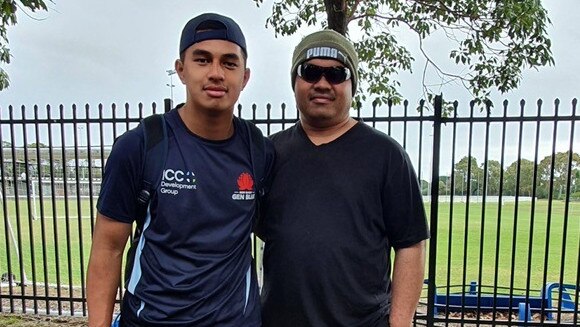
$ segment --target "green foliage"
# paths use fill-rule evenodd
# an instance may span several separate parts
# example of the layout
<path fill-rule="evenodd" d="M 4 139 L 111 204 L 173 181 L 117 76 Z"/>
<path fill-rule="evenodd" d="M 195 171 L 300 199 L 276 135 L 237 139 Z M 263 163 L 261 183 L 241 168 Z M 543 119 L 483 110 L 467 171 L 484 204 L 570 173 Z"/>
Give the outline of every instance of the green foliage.
<path fill-rule="evenodd" d="M 454 185 L 455 194 L 460 195 L 481 195 L 480 189 L 483 184 L 483 170 L 478 166 L 476 158 L 466 156 L 454 165 L 455 181 L 455 187 Z"/>
<path fill-rule="evenodd" d="M 575 192 L 570 195 L 570 200 L 572 201 L 576 201 L 574 202 L 580 201 L 580 191 L 576 191 L 578 192 Z"/>
<path fill-rule="evenodd" d="M 0 0 L 0 64 L 9 64 L 11 55 L 8 46 L 8 39 L 7 32 L 8 26 L 15 25 L 17 21 L 16 13 L 18 9 L 24 10 L 23 7 L 25 7 L 33 12 L 40 10 L 48 10 L 44 0 L 22 0 L 18 1 L 12 0 Z M 9 79 L 8 75 L 4 69 L 0 68 L 0 91 L 8 87 L 9 83 Z"/>
<path fill-rule="evenodd" d="M 492 195 L 499 195 L 500 180 L 502 169 L 500 162 L 493 160 L 489 160 L 487 163 L 487 170 L 483 169 L 486 171 L 487 178 L 486 185 L 487 194 Z M 483 194 L 483 181 L 479 184 L 481 184 L 481 194 Z"/>
<path fill-rule="evenodd" d="M 504 176 L 504 194 L 512 196 L 518 195 L 521 196 L 533 196 L 534 172 L 535 167 L 534 162 L 526 159 L 522 159 L 519 161 L 513 162 L 506 170 Z"/>
<path fill-rule="evenodd" d="M 447 185 L 447 184 L 444 180 L 440 179 L 439 184 L 439 195 L 443 195 L 444 196 L 449 195 L 449 191 Z"/>
<path fill-rule="evenodd" d="M 421 180 L 420 182 L 421 188 L 421 194 L 428 195 L 430 190 L 430 183 L 425 180 Z"/>
<path fill-rule="evenodd" d="M 440 0 L 436 1 L 422 0 L 377 0 L 371 1 L 349 0 L 278 0 L 273 2 L 272 13 L 265 25 L 273 28 L 276 36 L 292 35 L 305 26 L 328 27 L 341 32 L 337 18 L 346 20 L 347 29 L 343 34 L 348 35 L 348 27 L 357 28 L 362 34 L 361 40 L 354 40 L 361 60 L 359 91 L 355 102 L 373 98 L 381 104 L 390 99 L 396 104 L 402 99 L 397 90 L 400 85 L 392 78 L 398 71 L 411 71 L 411 62 L 415 59 L 395 34 L 403 28 L 415 33 L 418 38 L 421 55 L 425 57 L 427 64 L 435 68 L 442 79 L 441 85 L 453 81 L 462 83 L 472 94 L 477 104 L 484 104 L 489 98 L 490 93 L 494 88 L 503 93 L 519 86 L 522 70 L 553 64 L 550 40 L 547 35 L 546 28 L 550 21 L 545 10 L 539 0 Z M 443 71 L 431 58 L 423 46 L 423 42 L 437 32 L 445 33 L 451 46 L 449 58 L 465 72 L 458 75 Z M 436 90 L 423 84 L 428 97 L 434 94 Z M 253 0 L 258 7 L 263 4 L 264 0 Z"/>
<path fill-rule="evenodd" d="M 575 187 L 577 183 L 576 178 L 577 174 L 576 173 L 580 168 L 580 155 L 573 153 L 570 158 L 570 151 L 557 153 L 553 156 L 547 156 L 538 164 L 539 186 L 539 191 L 548 198 L 551 193 L 553 198 L 560 199 L 564 199 L 568 181 L 568 165 L 571 163 L 572 176 L 570 176 L 571 180 L 571 187 Z M 550 185 L 551 177 L 553 177 L 552 185 Z M 573 190 L 574 193 L 577 190 Z"/>
<path fill-rule="evenodd" d="M 499 196 L 500 183 L 503 183 L 503 195 L 510 196 L 533 196 L 543 199 L 550 198 L 554 199 L 565 200 L 568 188 L 571 200 L 577 200 L 580 193 L 580 155 L 574 152 L 570 158 L 570 151 L 545 156 L 536 166 L 533 161 L 525 159 L 513 162 L 505 170 L 501 181 L 500 176 L 502 169 L 500 163 L 494 160 L 488 160 L 486 174 L 484 174 L 484 164 L 478 165 L 475 157 L 464 157 L 454 165 L 455 187 L 455 195 L 466 195 L 469 183 L 470 195 L 481 195 L 486 194 L 492 196 Z M 443 175 L 440 180 L 445 183 L 443 185 L 447 190 L 451 181 Z M 484 183 L 483 178 L 487 174 L 486 190 L 483 189 Z M 470 160 L 471 170 L 468 170 Z M 570 170 L 572 173 L 568 178 Z M 554 167 L 552 171 L 552 161 Z"/>
<path fill-rule="evenodd" d="M 29 144 L 26 146 L 30 149 L 34 149 L 38 147 L 39 148 L 48 148 L 48 145 L 45 144 L 41 142 L 39 143 L 34 142 Z"/>

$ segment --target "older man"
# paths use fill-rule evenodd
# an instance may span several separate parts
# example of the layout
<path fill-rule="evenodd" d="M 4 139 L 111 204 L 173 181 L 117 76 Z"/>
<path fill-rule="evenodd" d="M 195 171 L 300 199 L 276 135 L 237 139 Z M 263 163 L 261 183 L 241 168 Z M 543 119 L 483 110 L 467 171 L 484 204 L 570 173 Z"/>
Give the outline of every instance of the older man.
<path fill-rule="evenodd" d="M 428 229 L 417 177 L 405 150 L 390 137 L 350 117 L 349 112 L 358 81 L 358 58 L 352 43 L 340 34 L 330 30 L 325 30 L 306 36 L 294 50 L 291 77 L 300 119 L 293 127 L 272 136 L 277 155 L 272 183 L 258 232 L 266 242 L 264 256 L 264 284 L 262 292 L 263 327 L 346 326 L 350 327 L 409 326 L 421 292 L 425 260 L 425 241 L 428 237 Z M 391 276 L 391 248 L 396 252 Z"/>

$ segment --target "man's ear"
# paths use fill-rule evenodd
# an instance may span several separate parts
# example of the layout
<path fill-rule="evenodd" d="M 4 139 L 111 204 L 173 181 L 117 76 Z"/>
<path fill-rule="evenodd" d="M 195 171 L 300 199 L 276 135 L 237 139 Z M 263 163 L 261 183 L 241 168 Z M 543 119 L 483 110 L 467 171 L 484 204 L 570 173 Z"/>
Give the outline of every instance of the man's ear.
<path fill-rule="evenodd" d="M 244 74 L 243 80 L 242 89 L 244 89 L 248 82 L 250 78 L 251 72 L 249 68 L 246 68 Z"/>
<path fill-rule="evenodd" d="M 185 85 L 183 73 L 184 67 L 183 62 L 180 60 L 182 59 L 176 59 L 175 61 L 174 68 L 175 66 L 175 71 L 179 77 L 183 85 L 184 83 Z"/>

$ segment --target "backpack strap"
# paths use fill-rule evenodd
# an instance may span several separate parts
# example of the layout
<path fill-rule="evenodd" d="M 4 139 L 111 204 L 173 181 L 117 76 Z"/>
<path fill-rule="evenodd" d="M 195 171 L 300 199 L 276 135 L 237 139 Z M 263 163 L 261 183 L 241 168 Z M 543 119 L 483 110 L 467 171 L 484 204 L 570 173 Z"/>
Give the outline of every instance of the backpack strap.
<path fill-rule="evenodd" d="M 253 175 L 256 181 L 256 194 L 259 203 L 260 198 L 264 196 L 266 192 L 265 185 L 266 171 L 267 161 L 265 139 L 260 129 L 253 124 L 246 120 L 242 120 L 246 127 L 249 138 L 249 144 Z"/>
<path fill-rule="evenodd" d="M 252 167 L 256 190 L 255 209 L 253 217 L 253 230 L 256 235 L 260 234 L 260 228 L 262 217 L 262 203 L 264 196 L 268 193 L 269 183 L 267 176 L 271 169 L 273 164 L 273 157 L 269 157 L 267 151 L 266 142 L 271 142 L 264 137 L 260 129 L 248 121 L 243 120 L 247 129 Z M 264 247 L 263 243 L 258 243 L 262 244 L 259 248 L 256 243 L 253 249 L 253 258 L 254 262 L 252 265 L 256 270 L 259 288 L 262 289 L 263 271 L 262 262 Z"/>
<path fill-rule="evenodd" d="M 138 203 L 146 210 L 151 198 L 151 196 L 161 181 L 162 174 L 168 151 L 168 140 L 165 120 L 163 114 L 154 114 L 142 119 L 141 123 L 144 134 L 144 149 L 145 147 L 141 189 L 137 197 Z M 143 218 L 138 223 L 138 228 L 143 225 Z"/>
<path fill-rule="evenodd" d="M 168 140 L 164 116 L 161 114 L 154 114 L 141 120 L 139 127 L 143 129 L 144 137 L 144 145 L 143 166 L 141 188 L 137 196 L 136 200 L 139 206 L 139 213 L 136 219 L 136 226 L 126 258 L 126 264 L 124 276 L 125 286 L 129 285 L 131 273 L 133 269 L 136 251 L 140 236 L 143 231 L 147 209 L 153 193 L 155 191 L 161 180 L 168 150 Z"/>

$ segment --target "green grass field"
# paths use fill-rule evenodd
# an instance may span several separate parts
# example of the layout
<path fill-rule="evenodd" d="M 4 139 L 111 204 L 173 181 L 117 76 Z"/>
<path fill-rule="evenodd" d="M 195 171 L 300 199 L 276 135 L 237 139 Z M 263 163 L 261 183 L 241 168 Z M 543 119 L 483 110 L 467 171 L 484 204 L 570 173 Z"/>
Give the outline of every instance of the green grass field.
<path fill-rule="evenodd" d="M 29 281 L 43 282 L 47 279 L 49 284 L 59 283 L 65 285 L 80 286 L 86 271 L 90 250 L 92 225 L 90 202 L 84 200 L 79 203 L 75 200 L 69 200 L 66 208 L 64 200 L 57 200 L 54 209 L 51 201 L 44 201 L 43 215 L 38 200 L 35 210 L 31 208 L 30 212 L 35 213 L 38 219 L 34 219 L 28 213 L 28 205 L 26 200 L 19 200 L 18 215 L 15 201 L 7 200 L 1 209 L 0 218 L 0 273 L 8 272 L 8 256 L 10 256 L 10 267 L 17 280 L 21 280 L 21 268 Z M 16 241 L 9 235 L 8 221 Z M 20 261 L 17 254 L 20 253 Z"/>
<path fill-rule="evenodd" d="M 498 203 L 486 203 L 484 215 L 482 205 L 477 203 L 470 204 L 456 203 L 452 206 L 448 203 L 440 203 L 437 234 L 436 286 L 457 285 L 481 279 L 482 285 L 495 285 L 509 287 L 513 280 L 513 288 L 525 288 L 529 280 L 530 290 L 539 290 L 546 281 L 559 281 L 562 276 L 565 283 L 576 283 L 580 242 L 580 203 L 570 203 L 567 222 L 564 218 L 565 202 L 557 201 L 552 203 L 550 223 L 548 223 L 549 201 L 538 201 L 533 211 L 530 202 L 520 203 L 516 216 L 514 203 L 504 204 L 498 214 Z M 21 277 L 21 268 L 29 281 L 44 282 L 46 274 L 48 283 L 80 286 L 85 275 L 89 256 L 92 219 L 89 200 L 78 203 L 73 200 L 68 203 L 68 220 L 63 200 L 58 201 L 54 210 L 50 201 L 45 201 L 43 218 L 35 220 L 29 217 L 26 200 L 19 201 L 18 214 L 15 201 L 7 200 L 0 210 L 0 273 L 8 272 L 8 256 L 10 256 L 10 266 L 18 281 Z M 7 230 L 8 222 L 12 228 L 21 257 L 19 261 L 14 244 Z M 36 214 L 40 217 L 40 208 L 37 202 Z M 567 223 L 567 233 L 563 232 Z M 453 216 L 449 216 L 452 208 Z"/>
<path fill-rule="evenodd" d="M 557 282 L 562 277 L 565 283 L 576 284 L 578 273 L 578 262 L 580 247 L 580 203 L 570 203 L 567 221 L 565 218 L 565 203 L 561 201 L 553 201 L 551 210 L 548 201 L 537 201 L 533 213 L 531 202 L 520 203 L 517 212 L 514 203 L 503 204 L 499 212 L 497 203 L 486 204 L 484 213 L 482 204 L 471 204 L 457 203 L 453 205 L 453 216 L 450 215 L 451 205 L 447 203 L 440 203 L 437 236 L 436 285 L 460 285 L 481 279 L 481 285 L 496 285 L 509 288 L 513 280 L 513 288 L 525 288 L 529 281 L 530 290 L 538 290 L 547 282 Z M 548 218 L 549 209 L 552 217 Z"/>

